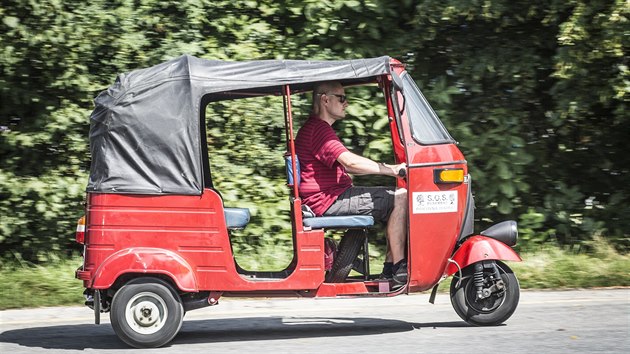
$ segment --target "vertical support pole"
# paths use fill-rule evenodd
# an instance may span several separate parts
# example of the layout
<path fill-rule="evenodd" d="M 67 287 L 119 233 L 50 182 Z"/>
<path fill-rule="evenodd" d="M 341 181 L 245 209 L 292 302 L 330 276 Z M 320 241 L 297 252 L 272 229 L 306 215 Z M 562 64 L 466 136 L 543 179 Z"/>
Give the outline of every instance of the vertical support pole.
<path fill-rule="evenodd" d="M 282 96 L 283 100 L 283 109 L 285 124 L 285 131 L 286 151 L 288 152 L 290 151 L 289 140 L 289 122 L 287 106 L 287 97 L 283 92 Z"/>
<path fill-rule="evenodd" d="M 390 133 L 394 150 L 395 163 L 407 162 L 404 138 L 398 121 L 396 117 L 398 113 L 395 111 L 393 99 L 395 99 L 396 93 L 390 81 L 386 79 L 383 79 L 382 85 L 388 113 Z M 401 178 L 396 180 L 400 182 Z"/>
<path fill-rule="evenodd" d="M 292 112 L 290 95 L 290 89 L 289 85 L 284 85 L 284 95 L 286 98 L 286 118 L 288 122 L 288 139 L 289 149 L 291 156 L 292 170 L 294 183 L 293 184 L 293 196 L 296 200 L 299 198 L 298 185 L 297 181 L 299 180 L 297 169 L 296 155 L 295 148 L 293 126 Z"/>
<path fill-rule="evenodd" d="M 369 255 L 368 229 L 363 229 L 364 239 L 363 251 L 364 275 L 364 281 L 368 281 L 370 277 Z"/>

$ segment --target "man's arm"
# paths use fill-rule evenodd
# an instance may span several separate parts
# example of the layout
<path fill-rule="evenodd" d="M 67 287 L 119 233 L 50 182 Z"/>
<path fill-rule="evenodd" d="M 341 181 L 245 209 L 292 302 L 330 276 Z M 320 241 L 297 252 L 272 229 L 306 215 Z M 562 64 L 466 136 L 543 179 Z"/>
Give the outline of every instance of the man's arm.
<path fill-rule="evenodd" d="M 353 153 L 348 151 L 347 151 L 340 154 L 337 160 L 346 170 L 348 172 L 355 175 L 364 175 L 371 174 L 380 175 L 397 176 L 400 170 L 405 168 L 405 164 L 391 165 L 376 162 L 372 160 Z"/>

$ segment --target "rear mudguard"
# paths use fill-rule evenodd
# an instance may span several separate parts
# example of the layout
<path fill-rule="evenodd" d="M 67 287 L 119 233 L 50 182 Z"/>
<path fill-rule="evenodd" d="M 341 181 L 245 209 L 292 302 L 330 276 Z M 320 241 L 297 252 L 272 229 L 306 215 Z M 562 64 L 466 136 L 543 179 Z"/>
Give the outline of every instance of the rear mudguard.
<path fill-rule="evenodd" d="M 447 265 L 445 275 L 450 276 L 458 271 L 457 264 L 462 269 L 469 265 L 473 264 L 480 261 L 489 260 L 522 261 L 520 257 L 512 248 L 501 242 L 485 236 L 478 235 L 467 238 L 464 242 L 456 251 L 451 258 L 452 262 Z"/>
<path fill-rule="evenodd" d="M 98 268 L 94 274 L 92 288 L 97 289 L 107 289 L 113 285 L 116 280 L 122 275 L 131 273 L 142 274 L 160 274 L 169 277 L 181 291 L 194 292 L 198 291 L 198 284 L 192 268 L 182 257 L 171 251 L 158 248 L 129 248 L 117 252 L 108 257 Z"/>

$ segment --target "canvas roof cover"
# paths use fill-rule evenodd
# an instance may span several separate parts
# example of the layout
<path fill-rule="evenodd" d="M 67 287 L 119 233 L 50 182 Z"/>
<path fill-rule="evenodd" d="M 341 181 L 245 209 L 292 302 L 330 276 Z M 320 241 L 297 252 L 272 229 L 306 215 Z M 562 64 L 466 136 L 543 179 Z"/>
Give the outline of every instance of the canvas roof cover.
<path fill-rule="evenodd" d="M 173 60 L 148 68 L 119 75 L 113 85 L 98 95 L 95 100 L 95 109 L 91 115 L 90 142 L 92 160 L 87 191 L 101 193 L 176 194 L 199 195 L 203 189 L 202 135 L 206 130 L 200 122 L 201 99 L 208 94 L 215 94 L 218 99 L 231 97 L 236 98 L 252 94 L 278 93 L 283 85 L 290 85 L 292 91 L 310 91 L 315 81 L 339 80 L 346 84 L 359 83 L 390 72 L 390 57 L 336 61 L 269 60 L 232 62 L 202 59 L 185 55 Z"/>

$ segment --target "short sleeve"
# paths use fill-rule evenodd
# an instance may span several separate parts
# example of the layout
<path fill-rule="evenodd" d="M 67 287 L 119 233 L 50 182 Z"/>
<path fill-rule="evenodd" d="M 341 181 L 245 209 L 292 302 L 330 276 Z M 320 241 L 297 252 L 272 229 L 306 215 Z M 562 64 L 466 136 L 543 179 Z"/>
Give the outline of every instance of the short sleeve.
<path fill-rule="evenodd" d="M 332 168 L 338 157 L 344 152 L 348 151 L 348 150 L 339 139 L 332 128 L 328 125 L 328 129 L 322 130 L 313 140 L 313 146 L 314 156 L 325 165 Z"/>

